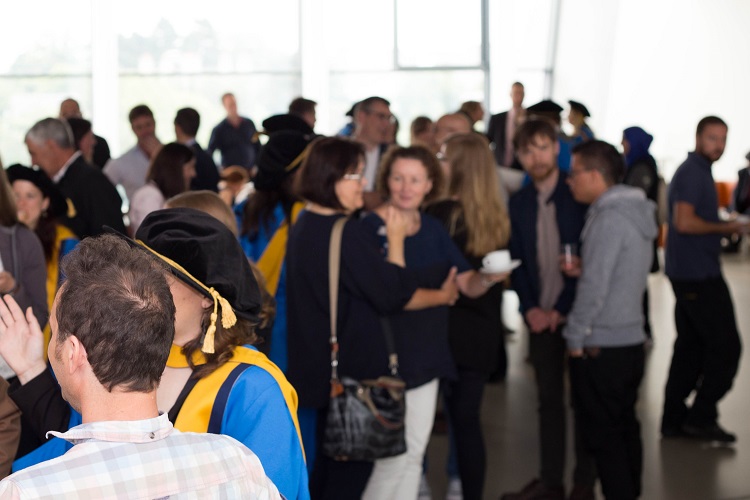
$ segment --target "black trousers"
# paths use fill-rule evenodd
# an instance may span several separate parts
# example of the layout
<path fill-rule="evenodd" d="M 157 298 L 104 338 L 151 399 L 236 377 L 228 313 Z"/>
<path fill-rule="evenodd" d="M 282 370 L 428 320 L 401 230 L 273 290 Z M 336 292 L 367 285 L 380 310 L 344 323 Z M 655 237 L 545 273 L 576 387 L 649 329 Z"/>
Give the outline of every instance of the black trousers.
<path fill-rule="evenodd" d="M 717 403 L 730 389 L 738 369 L 741 350 L 741 343 L 737 327 L 730 293 L 723 278 L 719 277 L 709 280 L 693 282 L 671 281 L 676 300 L 675 309 L 675 323 L 677 334 L 665 394 L 662 428 L 678 428 L 684 423 L 701 426 L 715 423 L 718 417 Z M 695 389 L 696 393 L 692 407 L 688 410 L 685 400 Z"/>
<path fill-rule="evenodd" d="M 481 428 L 480 411 L 484 389 L 488 376 L 477 371 L 463 368 L 458 368 L 458 379 L 451 381 L 446 381 L 444 385 L 444 395 L 449 418 L 449 422 L 454 439 L 459 473 L 462 485 L 463 499 L 468 500 L 481 500 L 485 478 L 486 462 L 486 452 Z"/>
<path fill-rule="evenodd" d="M 642 344 L 624 347 L 601 348 L 596 356 L 588 356 L 581 358 L 570 358 L 570 374 L 576 420 L 582 431 L 583 442 L 589 452 L 594 456 L 602 490 L 607 500 L 630 500 L 640 497 L 642 465 L 642 447 L 639 422 L 636 416 L 635 407 L 638 397 L 638 389 L 643 376 L 644 364 L 644 349 Z"/>
<path fill-rule="evenodd" d="M 336 461 L 322 454 L 322 446 L 326 422 L 327 407 L 318 411 L 316 426 L 316 441 L 318 445 L 315 460 L 309 482 L 311 500 L 348 500 L 361 498 L 373 469 L 373 462 L 353 461 Z"/>
<path fill-rule="evenodd" d="M 565 464 L 567 427 L 566 422 L 565 383 L 565 357 L 566 345 L 561 333 L 561 327 L 553 332 L 547 330 L 540 333 L 530 333 L 530 358 L 535 371 L 538 396 L 540 451 L 540 479 L 549 487 L 562 486 Z M 576 463 L 574 469 L 574 483 L 583 486 L 593 486 L 596 479 L 596 470 L 593 459 L 585 449 L 581 440 L 578 422 L 576 421 L 574 436 Z"/>

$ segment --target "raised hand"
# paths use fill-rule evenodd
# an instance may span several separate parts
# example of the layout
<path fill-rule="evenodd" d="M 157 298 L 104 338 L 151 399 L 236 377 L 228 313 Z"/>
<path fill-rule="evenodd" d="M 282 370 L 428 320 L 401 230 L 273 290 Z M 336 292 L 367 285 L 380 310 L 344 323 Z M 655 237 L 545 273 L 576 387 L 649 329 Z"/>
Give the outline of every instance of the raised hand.
<path fill-rule="evenodd" d="M 44 360 L 44 338 L 41 328 L 34 315 L 31 307 L 27 308 L 25 315 L 11 295 L 5 295 L 0 302 L 0 354 L 17 375 L 20 382 L 24 384 L 46 370 L 46 364 Z"/>

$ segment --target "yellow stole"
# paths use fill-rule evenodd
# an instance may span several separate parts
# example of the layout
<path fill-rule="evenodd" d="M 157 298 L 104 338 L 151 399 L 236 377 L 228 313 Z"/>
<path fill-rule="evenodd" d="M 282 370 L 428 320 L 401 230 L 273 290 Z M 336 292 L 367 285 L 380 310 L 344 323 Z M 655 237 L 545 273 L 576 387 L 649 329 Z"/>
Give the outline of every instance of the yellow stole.
<path fill-rule="evenodd" d="M 55 240 L 50 258 L 46 263 L 47 277 L 46 284 L 48 311 L 51 312 L 54 298 L 58 289 L 60 254 L 60 249 L 61 245 L 64 240 L 73 238 L 77 239 L 76 235 L 66 227 L 58 223 L 55 230 L 56 232 Z M 43 332 L 44 338 L 44 353 L 45 361 L 47 361 L 48 355 L 47 350 L 51 335 L 50 327 L 48 322 L 45 327 Z"/>
<path fill-rule="evenodd" d="M 200 379 L 185 400 L 173 426 L 183 432 L 192 432 L 207 433 L 209 421 L 217 394 L 231 372 L 241 363 L 251 364 L 265 370 L 275 379 L 281 390 L 296 429 L 301 447 L 302 441 L 297 415 L 298 401 L 296 391 L 288 381 L 281 370 L 262 353 L 242 346 L 234 347 L 232 358 L 212 372 Z M 173 344 L 170 353 L 167 363 L 167 367 L 178 368 L 189 367 L 186 356 L 181 352 L 181 347 Z M 205 358 L 199 350 L 193 353 L 193 360 L 196 365 L 205 364 Z"/>
<path fill-rule="evenodd" d="M 275 232 L 256 264 L 259 269 L 266 280 L 266 288 L 272 296 L 275 296 L 278 286 L 285 255 L 289 229 L 288 219 L 284 221 Z M 295 202 L 292 207 L 291 214 L 292 224 L 295 223 L 299 214 L 304 207 L 303 202 Z"/>

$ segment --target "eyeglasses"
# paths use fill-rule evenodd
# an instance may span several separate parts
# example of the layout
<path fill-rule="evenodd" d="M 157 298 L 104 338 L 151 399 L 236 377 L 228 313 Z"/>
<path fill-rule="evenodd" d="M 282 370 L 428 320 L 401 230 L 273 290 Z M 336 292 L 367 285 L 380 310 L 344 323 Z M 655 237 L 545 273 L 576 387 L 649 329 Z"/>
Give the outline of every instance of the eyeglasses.
<path fill-rule="evenodd" d="M 365 110 L 365 113 L 369 115 L 373 115 L 379 120 L 383 121 L 387 121 L 390 123 L 395 123 L 396 119 L 394 115 L 381 112 L 375 112 L 373 111 Z"/>
<path fill-rule="evenodd" d="M 358 172 L 360 173 L 350 173 L 344 174 L 342 178 L 345 180 L 349 180 L 360 181 L 364 178 L 364 173 L 362 172 Z"/>

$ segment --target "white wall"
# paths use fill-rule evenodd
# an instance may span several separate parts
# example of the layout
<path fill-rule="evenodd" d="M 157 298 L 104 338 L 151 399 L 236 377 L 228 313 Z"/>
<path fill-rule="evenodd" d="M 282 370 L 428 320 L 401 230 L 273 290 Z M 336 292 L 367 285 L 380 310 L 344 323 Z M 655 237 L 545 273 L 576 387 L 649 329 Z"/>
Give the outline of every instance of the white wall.
<path fill-rule="evenodd" d="M 723 157 L 713 168 L 716 180 L 736 180 L 736 170 L 747 163 L 743 156 L 750 150 L 750 59 L 750 2 L 741 0 L 562 0 L 560 29 L 553 98 L 563 105 L 569 99 L 583 101 L 592 113 L 591 126 L 601 139 L 619 144 L 623 128 L 634 125 L 641 126 L 655 137 L 651 150 L 667 180 L 694 145 L 695 126 L 702 117 L 711 114 L 719 116 L 729 124 L 728 144 Z"/>

